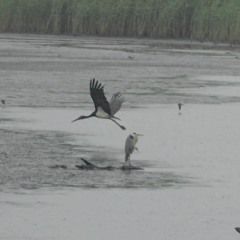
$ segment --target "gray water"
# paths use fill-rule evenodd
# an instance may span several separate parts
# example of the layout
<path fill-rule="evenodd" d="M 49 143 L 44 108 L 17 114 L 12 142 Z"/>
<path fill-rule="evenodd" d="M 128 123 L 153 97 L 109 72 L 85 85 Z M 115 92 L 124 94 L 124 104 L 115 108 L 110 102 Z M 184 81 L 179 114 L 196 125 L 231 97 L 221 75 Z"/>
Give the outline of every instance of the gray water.
<path fill-rule="evenodd" d="M 81 164 L 80 156 L 93 160 L 95 164 L 102 166 L 111 165 L 121 166 L 123 162 L 123 149 L 125 137 L 131 132 L 136 130 L 150 136 L 149 130 L 144 129 L 150 116 L 156 115 L 156 108 L 160 109 L 159 116 L 165 111 L 170 109 L 174 113 L 172 121 L 174 125 L 180 117 L 185 118 L 178 114 L 177 103 L 184 102 L 183 110 L 189 106 L 199 106 L 240 102 L 240 96 L 238 92 L 240 85 L 240 53 L 238 47 L 232 48 L 226 45 L 213 45 L 209 43 L 202 44 L 186 42 L 108 38 L 51 36 L 39 35 L 12 35 L 0 34 L 0 98 L 6 100 L 6 106 L 0 107 L 0 189 L 28 188 L 32 189 L 47 186 L 61 187 L 65 186 L 89 188 L 151 188 L 180 187 L 203 184 L 197 177 L 178 168 L 167 159 L 161 159 L 158 145 L 151 148 L 149 141 L 142 145 L 139 139 L 140 151 L 136 152 L 134 164 L 143 167 L 143 171 L 124 172 L 120 171 L 81 171 L 75 168 L 75 164 Z M 120 90 L 127 100 L 118 116 L 122 119 L 122 123 L 131 125 L 125 132 L 106 120 L 85 120 L 86 122 L 72 124 L 72 120 L 82 114 L 89 114 L 93 109 L 93 104 L 89 92 L 89 82 L 90 78 L 95 78 L 105 85 L 105 92 L 109 99 L 111 94 Z M 161 136 L 165 130 L 158 125 L 152 125 Z M 152 141 L 165 144 L 164 140 L 156 138 Z M 65 165 L 66 169 L 52 167 L 57 165 Z"/>

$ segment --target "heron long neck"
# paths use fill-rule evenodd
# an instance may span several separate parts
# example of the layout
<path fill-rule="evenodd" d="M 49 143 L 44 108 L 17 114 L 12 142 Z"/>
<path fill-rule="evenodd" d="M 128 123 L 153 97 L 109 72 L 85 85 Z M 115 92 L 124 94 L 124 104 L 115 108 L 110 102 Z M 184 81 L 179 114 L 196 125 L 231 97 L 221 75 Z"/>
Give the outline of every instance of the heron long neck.
<path fill-rule="evenodd" d="M 86 119 L 87 118 L 94 117 L 95 116 L 95 112 L 94 112 L 89 115 L 85 116 L 81 116 L 81 119 Z"/>

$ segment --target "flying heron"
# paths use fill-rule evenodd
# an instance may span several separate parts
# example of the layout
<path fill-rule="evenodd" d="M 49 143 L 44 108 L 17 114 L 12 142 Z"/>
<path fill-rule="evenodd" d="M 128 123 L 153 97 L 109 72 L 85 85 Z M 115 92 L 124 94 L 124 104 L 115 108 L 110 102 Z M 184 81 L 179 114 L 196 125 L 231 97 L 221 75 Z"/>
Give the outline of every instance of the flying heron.
<path fill-rule="evenodd" d="M 239 234 L 240 232 L 240 227 L 236 227 L 235 229 Z"/>
<path fill-rule="evenodd" d="M 115 119 L 121 120 L 120 119 L 114 116 L 119 110 L 121 108 L 122 104 L 124 101 L 124 99 L 120 93 L 120 92 L 115 93 L 112 97 L 110 101 L 111 102 L 108 102 L 104 94 L 104 86 L 96 80 L 94 78 L 90 80 L 90 94 L 92 98 L 95 107 L 95 111 L 90 114 L 91 115 L 85 116 L 80 116 L 76 119 L 71 122 L 74 122 L 78 120 L 94 117 L 106 119 L 109 119 L 118 125 L 121 129 L 125 130 L 126 128 L 118 123 Z"/>
<path fill-rule="evenodd" d="M 138 150 L 135 146 L 138 141 L 138 136 L 143 136 L 143 135 L 135 133 L 133 133 L 129 135 L 128 136 L 125 142 L 125 162 L 128 162 L 130 167 L 130 155 L 133 153 L 134 149 Z"/>

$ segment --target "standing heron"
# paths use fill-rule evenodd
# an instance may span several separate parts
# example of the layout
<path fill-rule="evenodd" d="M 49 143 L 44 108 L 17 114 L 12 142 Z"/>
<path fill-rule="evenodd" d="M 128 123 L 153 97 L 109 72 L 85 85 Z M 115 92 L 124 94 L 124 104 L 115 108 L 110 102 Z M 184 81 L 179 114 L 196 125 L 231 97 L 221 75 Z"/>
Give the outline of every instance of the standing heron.
<path fill-rule="evenodd" d="M 85 116 L 81 116 L 71 122 L 73 122 L 92 117 L 102 118 L 105 119 L 109 119 L 118 125 L 121 129 L 125 130 L 126 128 L 118 123 L 115 119 L 121 120 L 120 119 L 114 116 L 119 110 L 121 108 L 122 104 L 124 101 L 124 99 L 120 93 L 120 92 L 114 93 L 109 103 L 107 100 L 104 93 L 104 86 L 96 80 L 94 78 L 90 80 L 90 94 L 92 98 L 95 107 L 95 111 L 90 114 L 91 115 Z"/>
<path fill-rule="evenodd" d="M 130 155 L 133 153 L 134 149 L 138 150 L 135 146 L 138 141 L 138 136 L 143 136 L 143 135 L 135 133 L 131 133 L 133 134 L 130 134 L 127 138 L 125 142 L 125 162 L 128 162 L 130 167 L 131 164 L 130 163 Z"/>

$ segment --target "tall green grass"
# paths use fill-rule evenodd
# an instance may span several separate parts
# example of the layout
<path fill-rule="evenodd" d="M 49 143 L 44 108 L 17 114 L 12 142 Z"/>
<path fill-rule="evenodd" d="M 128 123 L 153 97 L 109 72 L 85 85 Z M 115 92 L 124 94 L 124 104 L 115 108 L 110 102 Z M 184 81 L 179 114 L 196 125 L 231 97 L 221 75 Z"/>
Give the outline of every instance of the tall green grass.
<path fill-rule="evenodd" d="M 240 0 L 136 0 L 0 0 L 0 32 L 16 32 L 39 33 L 70 34 L 79 35 L 83 34 L 90 35 L 117 36 L 140 37 L 190 39 L 208 40 L 219 41 L 240 42 Z"/>

